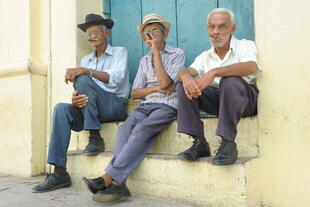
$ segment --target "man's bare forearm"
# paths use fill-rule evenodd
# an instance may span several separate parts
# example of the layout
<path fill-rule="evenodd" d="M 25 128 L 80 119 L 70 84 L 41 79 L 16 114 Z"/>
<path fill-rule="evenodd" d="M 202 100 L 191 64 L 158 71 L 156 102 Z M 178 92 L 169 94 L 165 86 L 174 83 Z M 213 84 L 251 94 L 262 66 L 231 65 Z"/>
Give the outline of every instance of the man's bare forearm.
<path fill-rule="evenodd" d="M 158 91 L 159 86 L 151 86 L 153 87 L 143 88 L 139 88 L 133 89 L 131 93 L 131 97 L 134 99 L 140 99 L 144 98 L 148 95 L 155 92 L 159 92 Z"/>
<path fill-rule="evenodd" d="M 69 73 L 74 75 L 66 78 L 70 79 L 70 81 L 74 81 L 74 79 L 72 78 L 74 77 L 75 78 L 82 75 L 89 75 L 105 83 L 109 83 L 109 79 L 110 77 L 108 73 L 94 70 L 86 68 L 71 68 L 66 70 L 71 70 L 71 73 Z M 67 76 L 67 74 L 65 75 Z"/>
<path fill-rule="evenodd" d="M 187 76 L 194 77 L 198 75 L 198 72 L 193 68 L 185 68 L 181 69 L 178 73 L 177 80 L 181 82 L 184 81 L 181 79 L 185 76 Z"/>
<path fill-rule="evenodd" d="M 159 87 L 164 90 L 165 89 L 167 89 L 173 82 L 173 81 L 167 73 L 162 63 L 162 58 L 161 60 L 160 52 L 158 51 L 153 51 L 152 53 L 153 57 L 153 61 L 155 73 L 159 84 Z"/>
<path fill-rule="evenodd" d="M 108 73 L 94 70 L 90 71 L 92 72 L 92 77 L 93 77 L 105 83 L 109 83 L 109 79 L 110 77 Z"/>
<path fill-rule="evenodd" d="M 222 67 L 211 69 L 214 71 L 212 71 L 215 77 L 219 77 L 236 76 L 247 76 L 255 73 L 256 71 L 257 65 L 254 61 L 250 61 L 248 62 L 238 63 Z"/>

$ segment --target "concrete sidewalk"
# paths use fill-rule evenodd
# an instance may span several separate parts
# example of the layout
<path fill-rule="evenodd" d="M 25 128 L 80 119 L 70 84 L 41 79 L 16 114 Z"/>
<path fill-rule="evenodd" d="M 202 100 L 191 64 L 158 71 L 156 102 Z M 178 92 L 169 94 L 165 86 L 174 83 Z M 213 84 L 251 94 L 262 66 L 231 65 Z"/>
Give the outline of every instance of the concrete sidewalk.
<path fill-rule="evenodd" d="M 72 187 L 64 189 L 60 189 L 46 193 L 32 193 L 31 188 L 36 184 L 42 181 L 44 178 L 43 176 L 27 178 L 20 178 L 7 175 L 0 173 L 0 207 L 103 207 L 101 206 L 110 207 L 195 207 L 192 205 L 180 204 L 148 198 L 137 197 L 133 196 L 127 200 L 115 203 L 104 204 L 95 202 L 91 198 L 91 194 L 86 188 L 82 188 Z"/>

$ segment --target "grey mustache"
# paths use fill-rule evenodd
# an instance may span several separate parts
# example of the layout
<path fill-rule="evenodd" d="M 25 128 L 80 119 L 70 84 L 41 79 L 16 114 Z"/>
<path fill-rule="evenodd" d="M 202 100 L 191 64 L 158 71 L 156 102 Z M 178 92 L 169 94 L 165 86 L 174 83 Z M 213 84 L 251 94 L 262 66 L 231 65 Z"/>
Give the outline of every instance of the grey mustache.
<path fill-rule="evenodd" d="M 88 39 L 88 41 L 97 41 L 99 39 L 97 38 L 93 39 Z"/>
<path fill-rule="evenodd" d="M 214 35 L 209 35 L 209 37 L 216 39 L 219 37 L 212 36 Z"/>

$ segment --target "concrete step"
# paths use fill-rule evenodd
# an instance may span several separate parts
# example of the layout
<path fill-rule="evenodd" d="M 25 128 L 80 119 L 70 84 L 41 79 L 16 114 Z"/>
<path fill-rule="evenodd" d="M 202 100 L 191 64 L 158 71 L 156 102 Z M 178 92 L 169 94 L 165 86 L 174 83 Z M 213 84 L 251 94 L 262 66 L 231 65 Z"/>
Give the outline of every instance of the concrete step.
<path fill-rule="evenodd" d="M 42 181 L 45 177 L 41 176 L 28 178 L 20 178 L 7 175 L 3 174 L 0 174 L 0 207 L 70 207 L 103 207 L 101 206 L 110 207 L 195 207 L 192 205 L 182 204 L 144 197 L 133 196 L 126 200 L 120 202 L 114 203 L 108 203 L 104 204 L 95 202 L 91 198 L 91 193 L 85 188 L 74 187 L 62 189 L 57 190 L 45 193 L 32 193 L 31 190 L 32 187 Z"/>
<path fill-rule="evenodd" d="M 159 139 L 150 151 L 150 153 L 167 154 L 177 154 L 185 150 L 191 145 L 193 140 L 187 135 L 177 133 L 177 122 L 175 121 L 168 127 L 159 134 Z M 238 146 L 239 155 L 248 157 L 249 156 L 258 156 L 258 121 L 256 116 L 251 117 L 242 118 L 238 126 L 238 132 L 236 141 Z M 106 151 L 113 151 L 114 149 L 117 129 L 123 122 L 114 122 L 112 123 L 106 123 L 102 124 L 101 134 L 105 141 L 106 145 Z M 218 148 L 220 138 L 214 134 L 217 126 L 218 118 L 203 118 L 204 125 L 206 138 L 210 144 L 212 153 Z M 73 134 L 71 140 L 69 150 L 80 150 L 84 149 L 88 141 L 88 132 L 82 131 L 82 132 Z"/>
<path fill-rule="evenodd" d="M 256 157 L 240 157 L 234 165 L 220 167 L 211 165 L 211 158 L 204 158 L 194 162 L 178 160 L 175 155 L 149 154 L 133 172 L 129 178 L 127 183 L 132 194 L 140 196 L 148 196 L 166 200 L 195 205 L 210 207 L 256 207 L 260 206 L 258 199 L 256 195 L 258 182 L 255 178 L 255 167 Z M 81 179 L 82 176 L 92 177 L 96 177 L 102 174 L 105 168 L 112 157 L 112 153 L 106 152 L 93 157 L 81 155 L 81 151 L 72 151 L 68 153 L 68 169 L 76 186 L 84 185 Z"/>

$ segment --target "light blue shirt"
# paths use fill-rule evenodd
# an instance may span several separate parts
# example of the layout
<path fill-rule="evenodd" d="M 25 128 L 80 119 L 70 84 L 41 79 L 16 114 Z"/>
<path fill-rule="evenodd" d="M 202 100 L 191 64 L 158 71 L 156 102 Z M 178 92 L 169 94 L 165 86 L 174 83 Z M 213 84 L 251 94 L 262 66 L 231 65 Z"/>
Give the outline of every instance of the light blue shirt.
<path fill-rule="evenodd" d="M 105 83 L 95 78 L 92 78 L 101 88 L 108 92 L 112 93 L 121 98 L 128 99 L 129 93 L 130 92 L 129 73 L 127 65 L 127 61 L 128 57 L 126 48 L 122 47 L 112 47 L 108 44 L 105 53 L 101 55 L 97 60 L 96 55 L 95 51 L 87 55 L 82 58 L 80 63 L 80 67 L 86 68 L 108 73 L 110 77 L 109 79 L 109 83 Z"/>

